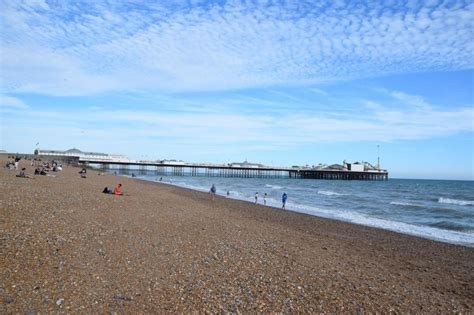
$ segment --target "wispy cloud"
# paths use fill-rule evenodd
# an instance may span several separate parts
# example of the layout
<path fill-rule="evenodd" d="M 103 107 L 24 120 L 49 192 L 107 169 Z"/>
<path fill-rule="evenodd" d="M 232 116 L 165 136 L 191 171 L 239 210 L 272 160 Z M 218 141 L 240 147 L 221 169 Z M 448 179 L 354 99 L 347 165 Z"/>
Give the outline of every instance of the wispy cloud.
<path fill-rule="evenodd" d="M 263 5 L 237 1 L 211 2 L 193 5 L 182 2 L 153 3 L 149 1 L 65 2 L 39 1 L 1 1 L 1 89 L 4 93 L 19 92 L 32 92 L 53 95 L 85 95 L 112 90 L 149 90 L 176 91 L 221 90 L 268 86 L 309 84 L 398 73 L 438 70 L 459 70 L 473 67 L 474 44 L 472 37 L 474 3 L 459 1 L 443 2 L 430 4 L 412 3 L 384 6 L 385 2 L 364 4 L 350 1 L 335 2 L 329 1 L 312 2 L 294 1 Z"/>
<path fill-rule="evenodd" d="M 19 111 L 4 114 L 5 119 L 14 114 L 14 119 L 6 119 L 4 128 L 9 132 L 4 135 L 6 144 L 42 139 L 41 144 L 51 147 L 56 147 L 58 143 L 82 145 L 90 149 L 131 154 L 138 152 L 148 153 L 155 152 L 174 154 L 197 155 L 201 152 L 212 152 L 217 150 L 221 153 L 285 150 L 325 142 L 332 143 L 362 141 L 387 142 L 399 140 L 425 139 L 440 136 L 447 136 L 461 132 L 469 132 L 473 131 L 474 110 L 471 106 L 452 108 L 446 107 L 440 108 L 431 104 L 422 97 L 397 91 L 386 91 L 384 95 L 389 98 L 384 101 L 376 100 L 354 101 L 346 106 L 345 112 L 334 113 L 331 108 L 294 112 L 268 112 L 263 109 L 224 113 L 202 104 L 202 111 L 185 113 L 172 111 L 128 110 L 114 110 L 98 108 L 87 114 L 73 115 L 67 110 L 39 110 Z M 366 103 L 366 108 L 360 107 Z"/>
<path fill-rule="evenodd" d="M 328 93 L 321 89 L 317 88 L 312 88 L 309 90 L 315 93 L 320 95 L 327 96 L 328 94 Z"/>
<path fill-rule="evenodd" d="M 4 108 L 23 109 L 29 109 L 29 106 L 27 105 L 21 100 L 17 98 L 5 95 L 0 94 L 0 108 Z"/>

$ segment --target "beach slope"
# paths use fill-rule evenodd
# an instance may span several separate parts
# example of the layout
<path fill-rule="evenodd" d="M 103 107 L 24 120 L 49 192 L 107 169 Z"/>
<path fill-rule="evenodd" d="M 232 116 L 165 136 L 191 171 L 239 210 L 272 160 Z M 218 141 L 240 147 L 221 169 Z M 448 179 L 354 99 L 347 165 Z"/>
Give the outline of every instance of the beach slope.
<path fill-rule="evenodd" d="M 311 312 L 408 311 L 429 313 L 472 312 L 474 307 L 474 249 L 451 245 L 377 229 L 345 223 L 219 197 L 213 201 L 208 194 L 165 185 L 109 175 L 101 176 L 95 171 L 88 171 L 87 178 L 80 178 L 77 168 L 68 167 L 54 176 L 36 176 L 31 179 L 14 177 L 17 172 L 1 168 L 0 173 L 0 284 L 0 313 L 111 313 L 217 311 L 242 312 L 256 311 Z M 101 193 L 105 186 L 112 187 L 119 182 L 123 183 L 124 197 Z M 31 176 L 33 171 L 22 159 L 21 164 Z"/>

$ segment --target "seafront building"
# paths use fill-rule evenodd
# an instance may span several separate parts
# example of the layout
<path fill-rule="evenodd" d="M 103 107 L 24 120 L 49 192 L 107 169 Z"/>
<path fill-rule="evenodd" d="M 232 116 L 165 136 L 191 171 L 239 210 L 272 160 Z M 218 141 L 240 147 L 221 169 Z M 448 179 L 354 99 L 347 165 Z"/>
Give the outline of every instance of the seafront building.
<path fill-rule="evenodd" d="M 234 162 L 227 165 L 230 167 L 236 167 L 253 168 L 266 168 L 266 166 L 261 164 L 255 163 L 251 163 L 246 160 L 243 162 Z"/>
<path fill-rule="evenodd" d="M 65 151 L 55 150 L 48 150 L 36 149 L 34 153 L 35 155 L 44 156 L 49 156 L 59 158 L 67 157 L 70 158 L 78 158 L 79 161 L 84 160 L 90 160 L 90 159 L 103 162 L 131 162 L 125 155 L 111 154 L 102 153 L 94 152 L 84 152 L 76 148 L 73 148 Z"/>

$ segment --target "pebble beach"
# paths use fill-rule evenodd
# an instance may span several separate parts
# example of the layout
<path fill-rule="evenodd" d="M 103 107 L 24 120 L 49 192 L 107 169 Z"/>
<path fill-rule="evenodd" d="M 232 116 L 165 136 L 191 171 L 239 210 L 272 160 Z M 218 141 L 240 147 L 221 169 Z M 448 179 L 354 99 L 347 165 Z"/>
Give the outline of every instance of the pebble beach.
<path fill-rule="evenodd" d="M 257 312 L 313 313 L 364 312 L 471 313 L 474 309 L 474 249 L 308 215 L 216 196 L 214 200 L 206 193 L 155 183 L 88 170 L 86 179 L 78 174 L 79 168 L 69 167 L 48 176 L 33 176 L 34 168 L 22 159 L 20 164 L 32 178 L 16 178 L 17 171 L 0 168 L 0 314 L 71 313 L 120 313 Z M 101 193 L 105 186 L 111 187 L 122 182 L 124 197 Z M 7 157 L 0 157 L 3 167 Z"/>

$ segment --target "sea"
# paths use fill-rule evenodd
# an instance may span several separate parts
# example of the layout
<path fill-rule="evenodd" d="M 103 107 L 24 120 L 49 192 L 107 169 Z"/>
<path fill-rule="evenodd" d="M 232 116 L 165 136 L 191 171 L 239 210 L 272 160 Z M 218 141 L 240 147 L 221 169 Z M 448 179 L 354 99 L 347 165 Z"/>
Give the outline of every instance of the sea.
<path fill-rule="evenodd" d="M 172 176 L 160 176 L 149 172 L 135 177 L 150 181 L 159 181 L 163 183 L 205 192 L 208 192 L 213 183 L 217 188 L 217 194 L 229 198 L 251 202 L 255 202 L 255 192 L 259 194 L 258 203 L 263 205 L 263 195 L 267 193 L 266 206 L 281 208 L 281 195 L 286 192 L 288 196 L 286 209 L 311 215 L 364 225 L 449 243 L 474 247 L 474 181 L 468 181 L 398 179 L 390 179 L 386 181 L 357 181 L 272 178 L 243 178 Z"/>

